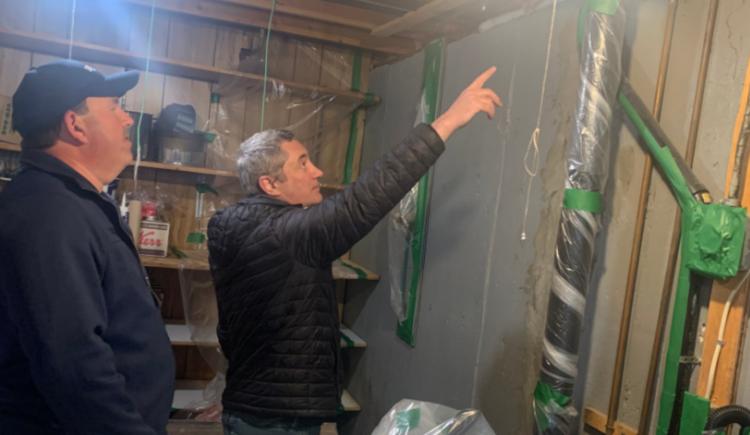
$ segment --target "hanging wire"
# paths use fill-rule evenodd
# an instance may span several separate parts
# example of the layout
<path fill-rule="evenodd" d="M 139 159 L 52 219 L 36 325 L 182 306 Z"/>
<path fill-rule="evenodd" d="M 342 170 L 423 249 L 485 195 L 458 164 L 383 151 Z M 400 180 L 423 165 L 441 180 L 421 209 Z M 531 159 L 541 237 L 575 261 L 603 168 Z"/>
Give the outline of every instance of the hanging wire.
<path fill-rule="evenodd" d="M 69 37 L 68 52 L 68 60 L 72 60 L 73 43 L 74 39 L 75 23 L 76 10 L 77 4 L 77 0 L 73 0 L 72 6 Z"/>
<path fill-rule="evenodd" d="M 535 128 L 532 133 L 524 156 L 524 169 L 529 178 L 528 182 L 525 202 L 521 236 L 521 240 L 527 240 L 527 224 L 531 190 L 533 182 L 538 173 L 539 157 L 539 140 L 541 133 L 541 122 L 547 82 L 548 77 L 549 63 L 555 24 L 557 7 L 558 0 L 553 0 L 546 51 L 546 57 L 539 104 Z"/>
<path fill-rule="evenodd" d="M 148 85 L 151 57 L 153 32 L 155 13 L 155 6 L 156 0 L 152 0 L 151 6 L 149 26 L 147 41 L 146 61 L 142 94 L 141 97 L 141 101 L 136 128 L 136 158 L 134 163 L 133 176 L 133 184 L 134 182 L 133 192 L 137 192 L 138 184 L 138 174 L 142 156 L 141 153 L 141 131 L 142 123 L 145 107 L 146 96 L 148 92 Z"/>
<path fill-rule="evenodd" d="M 260 131 L 264 130 L 264 126 L 266 102 L 266 97 L 268 77 L 269 67 L 269 49 L 272 25 L 272 22 L 276 6 L 276 0 L 273 0 L 270 12 L 266 34 L 264 62 L 264 68 L 263 89 L 261 102 L 260 121 Z"/>

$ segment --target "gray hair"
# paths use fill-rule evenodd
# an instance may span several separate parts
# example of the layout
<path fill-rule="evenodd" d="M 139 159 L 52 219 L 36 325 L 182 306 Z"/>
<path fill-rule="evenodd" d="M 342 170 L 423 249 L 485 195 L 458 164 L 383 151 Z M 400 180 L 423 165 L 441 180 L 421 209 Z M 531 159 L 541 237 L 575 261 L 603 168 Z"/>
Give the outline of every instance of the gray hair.
<path fill-rule="evenodd" d="M 285 130 L 268 129 L 254 134 L 240 145 L 240 152 L 237 161 L 237 166 L 240 182 L 244 191 L 250 194 L 262 192 L 258 182 L 260 177 L 266 175 L 276 177 L 283 182 L 283 175 L 282 168 L 288 157 L 281 147 L 282 143 L 293 140 L 295 136 L 292 132 Z"/>

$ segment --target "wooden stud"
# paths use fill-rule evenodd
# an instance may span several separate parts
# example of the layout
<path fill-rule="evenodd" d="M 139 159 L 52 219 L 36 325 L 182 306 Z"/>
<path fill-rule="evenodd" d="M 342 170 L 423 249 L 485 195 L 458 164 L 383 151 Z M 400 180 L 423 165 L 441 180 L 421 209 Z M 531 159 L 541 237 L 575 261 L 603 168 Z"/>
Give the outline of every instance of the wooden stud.
<path fill-rule="evenodd" d="M 745 283 L 738 291 L 731 305 L 724 333 L 724 344 L 720 350 L 712 394 L 709 398 L 713 407 L 723 406 L 733 403 L 736 385 L 739 377 L 740 359 L 742 351 L 748 300 L 748 283 Z M 704 342 L 697 388 L 697 393 L 703 396 L 707 395 L 709 373 L 718 337 L 718 332 L 725 307 L 731 293 L 741 281 L 741 277 L 736 277 L 724 282 L 716 281 L 712 287 L 704 333 Z M 748 66 L 732 138 L 732 149 L 728 166 L 724 196 L 730 196 L 731 182 L 736 165 L 740 165 L 739 178 L 739 187 L 740 205 L 747 208 L 750 204 L 750 178 L 747 170 L 750 153 L 745 152 L 745 162 L 735 162 L 736 151 L 744 129 L 749 128 L 744 123 L 750 97 L 750 59 L 748 59 Z"/>
<path fill-rule="evenodd" d="M 608 432 L 606 431 L 607 416 L 603 413 L 590 407 L 584 408 L 584 420 L 585 424 L 603 434 Z M 613 435 L 638 435 L 636 430 L 628 426 L 621 422 L 617 421 L 615 424 Z"/>

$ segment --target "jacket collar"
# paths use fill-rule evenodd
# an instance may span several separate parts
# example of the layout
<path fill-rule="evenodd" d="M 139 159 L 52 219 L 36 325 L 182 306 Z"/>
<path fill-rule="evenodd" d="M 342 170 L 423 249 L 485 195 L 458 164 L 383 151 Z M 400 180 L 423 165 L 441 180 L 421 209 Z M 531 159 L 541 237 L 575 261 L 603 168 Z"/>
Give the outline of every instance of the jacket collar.
<path fill-rule="evenodd" d="M 245 199 L 245 203 L 249 205 L 265 205 L 277 207 L 303 207 L 300 205 L 292 205 L 283 201 L 276 199 L 265 194 L 251 194 Z"/>
<path fill-rule="evenodd" d="M 53 156 L 41 150 L 23 149 L 21 155 L 21 161 L 23 165 L 30 166 L 51 174 L 56 175 L 75 182 L 77 186 L 83 190 L 89 191 L 99 195 L 100 193 L 88 180 L 65 163 Z"/>

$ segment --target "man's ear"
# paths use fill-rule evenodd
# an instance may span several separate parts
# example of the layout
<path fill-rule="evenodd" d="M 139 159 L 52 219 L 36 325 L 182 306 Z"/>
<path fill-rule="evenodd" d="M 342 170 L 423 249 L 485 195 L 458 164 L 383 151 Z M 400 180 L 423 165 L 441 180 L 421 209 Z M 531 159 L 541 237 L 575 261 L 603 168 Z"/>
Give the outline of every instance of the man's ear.
<path fill-rule="evenodd" d="M 67 110 L 63 116 L 61 123 L 60 135 L 67 139 L 67 141 L 74 143 L 84 144 L 88 142 L 86 131 L 82 118 L 72 110 Z"/>
<path fill-rule="evenodd" d="M 268 175 L 264 175 L 259 177 L 258 184 L 261 190 L 266 194 L 270 196 L 275 197 L 280 195 L 280 193 L 276 187 L 274 178 Z"/>

